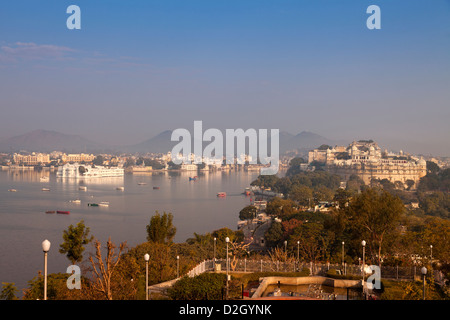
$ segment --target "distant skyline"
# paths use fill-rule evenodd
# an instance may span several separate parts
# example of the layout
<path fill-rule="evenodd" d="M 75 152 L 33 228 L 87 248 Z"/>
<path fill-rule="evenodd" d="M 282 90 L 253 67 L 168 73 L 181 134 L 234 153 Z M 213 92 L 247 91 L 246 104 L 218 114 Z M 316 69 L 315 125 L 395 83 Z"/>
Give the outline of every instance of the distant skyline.
<path fill-rule="evenodd" d="M 409 152 L 450 156 L 450 1 L 372 1 L 228 0 L 193 0 L 105 1 L 18 1 L 0 3 L 0 140 L 40 129 L 77 135 L 106 144 L 123 145 L 139 143 L 167 130 L 179 128 L 192 129 L 194 120 L 202 120 L 205 128 L 276 128 L 292 134 L 308 131 L 336 140 L 372 139 L 383 145 Z M 366 29 L 367 7 L 373 3 L 381 8 L 381 30 Z M 81 7 L 81 30 L 68 30 L 66 9 L 71 3 Z"/>

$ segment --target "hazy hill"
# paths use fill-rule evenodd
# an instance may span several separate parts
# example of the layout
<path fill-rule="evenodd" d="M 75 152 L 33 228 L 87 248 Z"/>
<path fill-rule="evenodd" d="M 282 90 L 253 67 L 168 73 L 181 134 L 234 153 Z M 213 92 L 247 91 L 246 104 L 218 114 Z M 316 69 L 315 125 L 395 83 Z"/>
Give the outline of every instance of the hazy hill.
<path fill-rule="evenodd" d="M 41 130 L 34 130 L 36 131 L 29 132 L 22 135 L 12 137 L 0 141 L 0 152 L 16 152 L 21 150 L 25 150 L 31 152 L 51 152 L 57 150 L 67 152 L 94 152 L 102 149 L 102 145 L 77 135 L 69 135 L 53 131 Z"/>

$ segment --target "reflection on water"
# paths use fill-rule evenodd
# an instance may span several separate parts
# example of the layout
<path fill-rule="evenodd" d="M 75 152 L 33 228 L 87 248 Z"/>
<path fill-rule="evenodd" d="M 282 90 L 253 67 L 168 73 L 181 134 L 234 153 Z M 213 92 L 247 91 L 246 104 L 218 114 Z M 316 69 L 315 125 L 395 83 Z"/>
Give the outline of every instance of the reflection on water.
<path fill-rule="evenodd" d="M 0 241 L 3 245 L 0 249 L 0 282 L 15 282 L 19 289 L 26 287 L 27 281 L 32 279 L 42 267 L 42 253 L 41 244 L 44 239 L 48 239 L 52 244 L 49 254 L 49 272 L 64 272 L 70 263 L 58 250 L 61 243 L 63 230 L 83 220 L 95 237 L 104 242 L 110 237 L 115 244 L 125 241 L 131 247 L 146 241 L 146 227 L 155 211 L 172 213 L 174 217 L 173 222 L 177 229 L 175 242 L 183 242 L 196 232 L 202 234 L 226 227 L 236 230 L 239 212 L 242 208 L 250 203 L 250 198 L 243 195 L 243 191 L 258 176 L 258 172 L 233 171 L 219 172 L 154 172 L 147 174 L 127 174 L 123 177 L 80 179 L 58 179 L 53 171 L 0 171 Z M 108 202 L 110 206 L 88 206 L 88 203 Z M 71 212 L 67 215 L 45 213 L 58 210 Z M 227 198 L 217 198 L 217 192 L 227 192 Z M 80 190 L 80 186 L 86 186 L 86 191 Z M 198 176 L 195 181 L 188 178 Z M 18 192 L 8 192 L 14 188 Z M 91 248 L 87 248 L 86 258 Z M 120 186 L 124 191 L 115 189 Z M 42 188 L 51 189 L 44 192 Z"/>

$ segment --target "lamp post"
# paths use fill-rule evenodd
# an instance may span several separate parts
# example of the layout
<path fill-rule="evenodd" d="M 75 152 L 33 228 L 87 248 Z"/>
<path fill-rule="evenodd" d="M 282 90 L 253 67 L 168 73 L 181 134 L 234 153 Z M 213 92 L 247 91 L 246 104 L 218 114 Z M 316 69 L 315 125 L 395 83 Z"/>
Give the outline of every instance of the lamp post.
<path fill-rule="evenodd" d="M 146 266 L 146 280 L 145 284 L 146 292 L 146 300 L 148 300 L 148 270 L 149 258 L 150 258 L 149 254 L 145 254 L 144 257 L 145 262 Z"/>
<path fill-rule="evenodd" d="M 179 259 L 180 259 L 178 255 L 177 255 L 176 259 L 177 257 L 177 280 L 179 277 Z"/>
<path fill-rule="evenodd" d="M 342 241 L 342 267 L 344 271 L 345 265 L 345 261 L 344 257 L 345 253 L 344 252 L 344 247 L 345 243 L 346 242 Z"/>
<path fill-rule="evenodd" d="M 216 257 L 216 240 L 217 240 L 215 236 L 214 238 L 213 253 L 213 263 L 214 269 L 215 271 Z"/>
<path fill-rule="evenodd" d="M 42 247 L 44 254 L 44 300 L 47 300 L 47 258 L 48 252 L 50 249 L 51 244 L 50 241 L 46 240 L 45 239 L 42 243 Z"/>
<path fill-rule="evenodd" d="M 363 255 L 362 272 L 362 281 L 363 295 L 365 295 L 365 282 L 364 278 L 365 272 L 365 250 L 366 242 L 364 239 L 361 243 L 361 244 L 363 248 Z"/>
<path fill-rule="evenodd" d="M 431 264 L 432 266 L 432 261 L 433 257 L 432 259 L 432 253 L 433 245 L 430 245 L 430 255 Z"/>
<path fill-rule="evenodd" d="M 226 300 L 228 300 L 229 286 L 228 279 L 229 281 L 229 264 L 228 253 L 228 249 L 229 237 L 227 237 L 225 238 L 226 244 Z"/>
<path fill-rule="evenodd" d="M 422 267 L 421 270 L 421 272 L 423 276 L 423 300 L 425 300 L 425 281 L 426 279 L 427 269 L 426 267 Z"/>
<path fill-rule="evenodd" d="M 297 241 L 297 256 L 298 270 L 299 268 L 299 243 L 301 242 Z"/>

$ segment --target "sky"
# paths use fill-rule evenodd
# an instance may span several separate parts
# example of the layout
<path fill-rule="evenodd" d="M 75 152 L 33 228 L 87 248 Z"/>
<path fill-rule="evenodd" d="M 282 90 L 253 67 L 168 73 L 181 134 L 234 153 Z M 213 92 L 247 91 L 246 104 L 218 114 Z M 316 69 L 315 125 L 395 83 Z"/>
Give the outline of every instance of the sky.
<path fill-rule="evenodd" d="M 293 134 L 310 131 L 331 139 L 357 140 L 368 139 L 408 152 L 450 156 L 450 0 L 421 1 L 411 0 L 319 0 L 315 1 L 285 0 L 172 0 L 123 1 L 112 0 L 30 1 L 16 0 L 0 2 L 0 139 L 40 129 L 80 135 L 92 140 L 115 145 L 139 143 L 165 130 L 180 128 L 192 130 L 194 120 L 203 120 L 203 128 L 279 129 Z M 81 10 L 81 30 L 69 30 L 66 25 L 68 5 L 77 4 Z M 381 30 L 368 30 L 366 22 L 370 15 L 365 12 L 371 4 L 381 8 Z"/>

